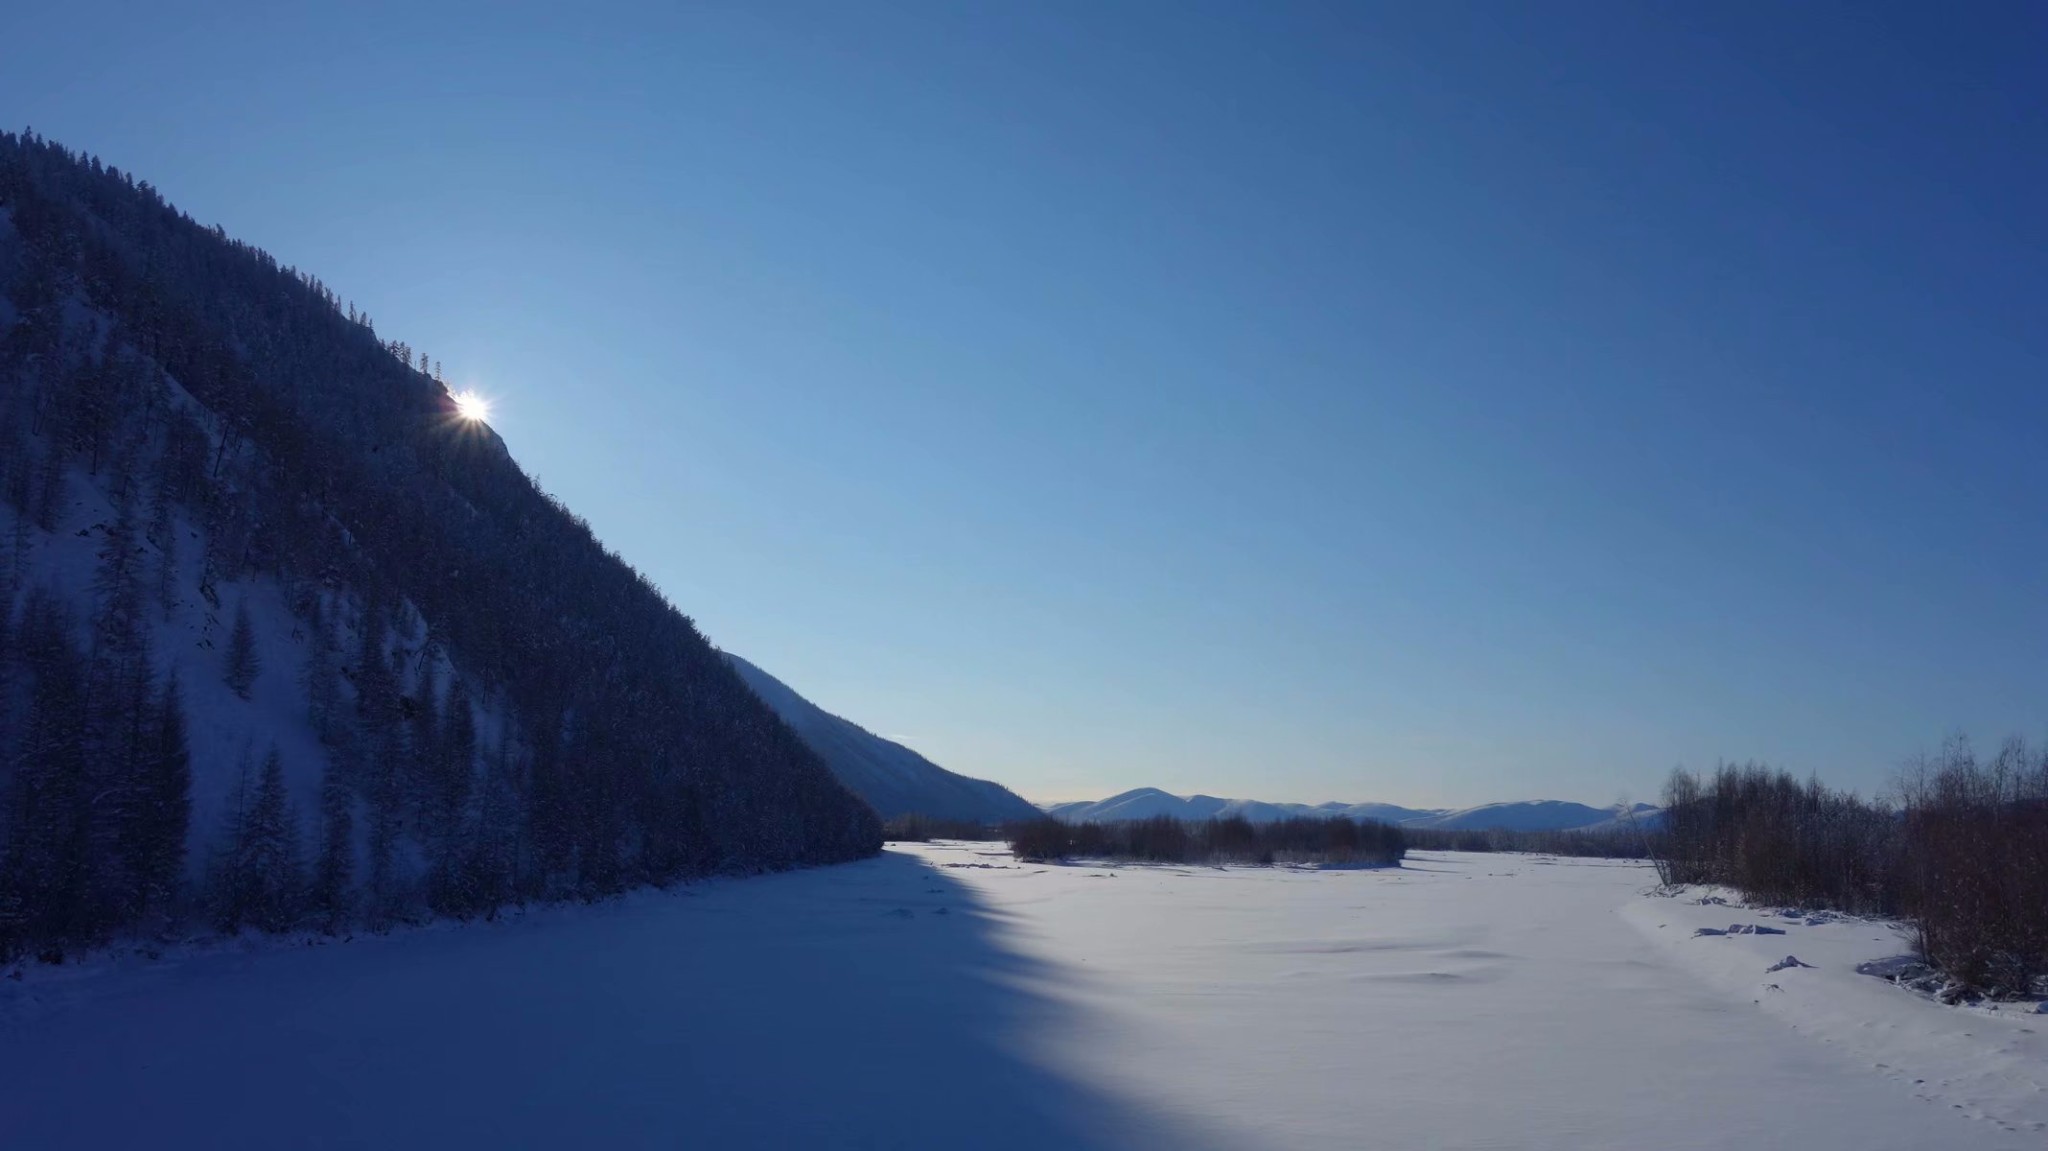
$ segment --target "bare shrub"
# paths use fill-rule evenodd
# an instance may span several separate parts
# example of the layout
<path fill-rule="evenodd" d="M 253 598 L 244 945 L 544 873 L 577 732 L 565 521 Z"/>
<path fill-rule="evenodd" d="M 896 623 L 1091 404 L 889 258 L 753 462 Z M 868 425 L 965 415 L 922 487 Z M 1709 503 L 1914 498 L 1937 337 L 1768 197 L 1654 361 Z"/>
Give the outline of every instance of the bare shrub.
<path fill-rule="evenodd" d="M 1988 764 L 1979 761 L 1967 741 L 1951 740 L 1938 758 L 1913 764 L 1901 784 L 1907 852 L 1905 891 L 1919 929 L 1919 947 L 1928 961 L 1968 986 L 2021 995 L 2030 993 L 2036 980 L 2048 975 L 2048 755 L 2033 755 L 2022 740 L 2010 740 Z"/>
<path fill-rule="evenodd" d="M 1705 780 L 1679 769 L 1666 786 L 1661 874 L 1666 883 L 1717 883 L 1735 887 L 1759 901 L 1830 907 L 1856 912 L 1890 914 L 1900 911 L 1898 873 L 1901 838 L 1897 814 L 1884 805 L 1865 802 L 1852 793 L 1831 791 L 1814 779 L 1802 784 L 1788 773 L 1753 763 L 1721 766 Z"/>
<path fill-rule="evenodd" d="M 1706 778 L 1679 769 L 1666 784 L 1664 826 L 1657 863 L 1664 882 L 1725 884 L 1758 901 L 1907 917 L 1917 925 L 1919 947 L 1928 961 L 1968 988 L 1994 995 L 2027 995 L 2048 972 L 2048 758 L 2032 753 L 2023 741 L 2009 741 L 1988 764 L 1977 759 L 1967 740 L 1955 739 L 1937 757 L 1912 764 L 1899 784 L 1896 803 L 1869 802 L 1756 764 L 1722 765 Z"/>

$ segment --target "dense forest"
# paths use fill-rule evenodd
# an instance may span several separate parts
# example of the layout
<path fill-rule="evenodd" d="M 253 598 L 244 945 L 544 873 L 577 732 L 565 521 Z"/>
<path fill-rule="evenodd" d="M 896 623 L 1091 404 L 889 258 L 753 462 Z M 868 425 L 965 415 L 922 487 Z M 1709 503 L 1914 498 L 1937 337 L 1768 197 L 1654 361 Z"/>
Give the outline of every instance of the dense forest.
<path fill-rule="evenodd" d="M 1662 845 L 1661 816 L 1623 818 L 1619 826 L 1594 829 L 1560 830 L 1403 828 L 1412 850 L 1525 853 L 1588 858 L 1651 859 Z"/>
<path fill-rule="evenodd" d="M 1342 817 L 1298 817 L 1258 823 L 1239 817 L 1190 821 L 1164 815 L 1144 819 L 1101 823 L 1070 823 L 1049 818 L 1012 825 L 1005 833 L 1017 858 L 1044 861 L 1079 858 L 1168 863 L 1217 863 L 1361 865 L 1381 866 L 1399 863 L 1409 846 L 1403 828 L 1386 823 Z"/>
<path fill-rule="evenodd" d="M 0 954 L 45 954 L 184 924 L 339 930 L 432 914 L 485 914 L 513 900 L 593 896 L 689 876 L 840 861 L 879 850 L 880 822 L 746 686 L 685 615 L 519 469 L 489 430 L 461 419 L 427 355 L 387 338 L 317 279 L 187 217 L 135 176 L 28 134 L 0 134 L 0 622 Z M 247 607 L 257 588 L 277 588 L 288 608 L 302 719 L 319 747 L 317 811 L 292 801 L 277 750 L 252 744 L 233 764 L 193 758 L 186 694 L 158 636 L 177 611 L 196 611 L 226 632 L 212 658 L 227 689 L 245 700 L 264 659 Z M 93 570 L 35 578 L 60 531 L 94 541 Z M 202 829 L 192 815 L 195 779 L 232 779 L 221 819 Z M 74 532 L 69 516 L 90 497 L 111 511 Z"/>

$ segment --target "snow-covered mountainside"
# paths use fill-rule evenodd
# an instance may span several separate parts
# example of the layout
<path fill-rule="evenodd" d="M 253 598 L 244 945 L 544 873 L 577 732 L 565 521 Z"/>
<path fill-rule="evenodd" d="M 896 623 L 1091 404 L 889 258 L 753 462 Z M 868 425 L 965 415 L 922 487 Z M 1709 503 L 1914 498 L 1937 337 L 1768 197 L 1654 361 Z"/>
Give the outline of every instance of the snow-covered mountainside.
<path fill-rule="evenodd" d="M 378 334 L 318 280 L 182 215 L 135 177 L 31 136 L 0 133 L 0 959 L 23 950 L 55 956 L 129 932 L 378 924 L 434 914 L 474 915 L 527 899 L 599 894 L 678 877 L 846 860 L 880 849 L 880 823 L 664 597 L 519 469 L 495 434 L 463 414 L 426 356 Z"/>
<path fill-rule="evenodd" d="M 731 652 L 724 654 L 748 685 L 822 757 L 839 781 L 870 804 L 885 820 L 913 813 L 943 819 L 994 823 L 1035 818 L 1039 813 L 1033 805 L 998 784 L 964 776 L 943 769 L 910 748 L 875 735 L 845 719 L 822 710 L 771 675 Z"/>
<path fill-rule="evenodd" d="M 1155 788 L 1138 788 L 1102 800 L 1048 804 L 1044 813 L 1067 822 L 1110 822 L 1166 816 L 1186 820 L 1241 817 L 1256 823 L 1303 816 L 1369 819 L 1422 828 L 1536 831 L 1577 830 L 1617 824 L 1626 810 L 1620 805 L 1601 808 L 1555 800 L 1498 803 L 1458 810 L 1409 808 L 1391 804 L 1330 802 L 1316 805 L 1221 798 L 1203 795 L 1177 796 Z M 1646 818 L 1657 810 L 1651 805 L 1636 803 L 1630 811 Z"/>

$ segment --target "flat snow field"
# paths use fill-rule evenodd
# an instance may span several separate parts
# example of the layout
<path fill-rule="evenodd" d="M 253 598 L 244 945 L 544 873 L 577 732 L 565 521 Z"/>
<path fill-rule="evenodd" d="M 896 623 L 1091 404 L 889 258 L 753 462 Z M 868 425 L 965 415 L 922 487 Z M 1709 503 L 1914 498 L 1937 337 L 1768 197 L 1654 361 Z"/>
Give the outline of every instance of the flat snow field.
<path fill-rule="evenodd" d="M 1854 963 L 1903 950 L 1892 929 L 1851 919 L 1820 922 L 1646 893 L 1654 876 L 1639 865 L 1529 857 L 1419 853 L 1397 870 L 1024 866 L 995 844 L 903 846 L 856 865 L 634 895 L 599 907 L 546 909 L 500 924 L 434 927 L 338 945 L 265 945 L 29 971 L 0 983 L 0 1148 L 323 1147 L 1461 1148 L 2026 1149 L 2048 1148 L 2048 1015 L 1942 1006 L 1852 970 Z M 1696 928 L 1756 924 L 1786 933 L 1694 936 Z M 1790 954 L 1811 965 L 1764 971 Z"/>

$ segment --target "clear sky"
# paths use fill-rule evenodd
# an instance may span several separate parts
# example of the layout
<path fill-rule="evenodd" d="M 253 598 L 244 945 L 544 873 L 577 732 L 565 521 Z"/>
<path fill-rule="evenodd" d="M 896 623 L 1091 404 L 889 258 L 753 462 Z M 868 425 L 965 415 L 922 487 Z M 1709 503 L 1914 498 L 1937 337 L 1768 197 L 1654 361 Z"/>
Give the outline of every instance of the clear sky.
<path fill-rule="evenodd" d="M 1755 757 L 1865 790 L 1953 730 L 1989 741 L 2048 725 L 2048 5 L 966 2 L 408 5 L 112 5 L 17 4 L 0 39 L 0 116 L 141 174 L 187 211 L 308 270 L 497 402 L 493 421 L 522 463 L 724 645 L 833 711 L 1034 798 L 1091 798 L 1139 785 L 1272 799 L 1461 803 L 1514 798 L 1649 799 L 1670 766 Z"/>

